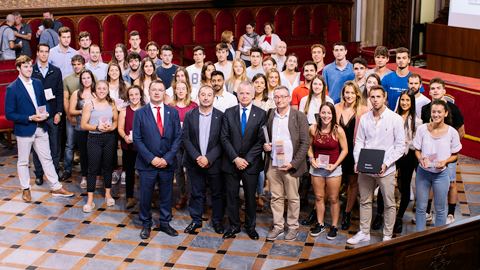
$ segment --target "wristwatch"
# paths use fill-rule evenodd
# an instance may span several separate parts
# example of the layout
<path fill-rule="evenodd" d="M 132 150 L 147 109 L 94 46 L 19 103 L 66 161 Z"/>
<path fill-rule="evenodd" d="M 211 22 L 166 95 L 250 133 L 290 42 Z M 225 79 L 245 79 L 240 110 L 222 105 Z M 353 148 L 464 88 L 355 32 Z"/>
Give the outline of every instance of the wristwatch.
<path fill-rule="evenodd" d="M 96 131 L 100 132 L 99 128 L 98 127 L 97 125 L 96 127 Z"/>
<path fill-rule="evenodd" d="M 58 112 L 56 113 L 60 115 L 58 116 L 62 116 L 63 113 L 62 112 Z"/>
<path fill-rule="evenodd" d="M 32 121 L 32 116 L 29 116 L 28 119 L 30 121 Z"/>

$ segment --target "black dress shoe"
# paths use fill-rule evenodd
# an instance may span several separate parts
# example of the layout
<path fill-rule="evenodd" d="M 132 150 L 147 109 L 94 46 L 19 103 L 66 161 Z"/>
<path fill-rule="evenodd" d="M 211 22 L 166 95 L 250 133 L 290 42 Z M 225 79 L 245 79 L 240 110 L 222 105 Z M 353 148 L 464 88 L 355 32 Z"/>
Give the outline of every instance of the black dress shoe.
<path fill-rule="evenodd" d="M 348 230 L 350 226 L 351 218 L 351 212 L 344 212 L 342 220 L 342 230 Z"/>
<path fill-rule="evenodd" d="M 142 228 L 141 233 L 140 231 L 140 235 L 141 239 L 148 239 L 150 236 L 151 228 Z"/>
<path fill-rule="evenodd" d="M 223 236 L 222 238 L 226 239 L 227 238 L 233 238 L 237 235 L 236 234 L 240 232 L 240 229 L 236 229 L 230 228 Z"/>
<path fill-rule="evenodd" d="M 309 217 L 301 222 L 302 225 L 311 225 L 317 221 L 317 216 L 316 209 L 313 209 L 311 212 Z"/>
<path fill-rule="evenodd" d="M 42 185 L 44 181 L 43 179 L 43 175 L 41 176 L 36 176 L 35 183 L 37 185 Z"/>
<path fill-rule="evenodd" d="M 394 225 L 393 232 L 398 234 L 402 233 L 403 227 L 403 220 L 399 218 L 396 218 L 395 224 Z"/>
<path fill-rule="evenodd" d="M 197 228 L 201 228 L 203 226 L 201 225 L 197 224 L 193 222 L 191 223 L 190 223 L 184 231 L 186 233 L 191 234 L 189 233 L 194 233 Z"/>
<path fill-rule="evenodd" d="M 60 179 L 60 181 L 64 181 L 68 180 L 71 176 L 71 173 L 66 172 L 65 171 Z"/>
<path fill-rule="evenodd" d="M 223 223 L 218 222 L 220 223 L 217 223 L 213 224 L 213 227 L 216 233 L 219 234 L 223 234 L 224 232 L 224 228 L 222 224 Z"/>
<path fill-rule="evenodd" d="M 253 240 L 258 240 L 259 238 L 259 236 L 255 229 L 250 229 L 246 230 L 248 236 Z"/>
<path fill-rule="evenodd" d="M 162 231 L 171 236 L 178 236 L 178 232 L 169 225 L 167 226 L 160 226 L 160 231 Z"/>
<path fill-rule="evenodd" d="M 377 214 L 373 223 L 372 224 L 372 229 L 375 230 L 379 230 L 381 227 L 383 223 L 383 215 L 379 215 Z"/>

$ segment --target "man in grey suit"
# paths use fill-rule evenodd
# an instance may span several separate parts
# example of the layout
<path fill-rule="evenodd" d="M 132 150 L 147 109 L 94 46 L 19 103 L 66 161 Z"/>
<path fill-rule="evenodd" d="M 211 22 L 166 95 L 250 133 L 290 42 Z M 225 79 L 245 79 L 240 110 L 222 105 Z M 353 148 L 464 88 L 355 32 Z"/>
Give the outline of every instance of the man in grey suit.
<path fill-rule="evenodd" d="M 271 206 L 274 226 L 267 236 L 267 240 L 274 240 L 284 232 L 284 208 L 285 194 L 288 198 L 288 207 L 287 216 L 288 232 L 285 237 L 285 241 L 292 241 L 296 239 L 299 225 L 298 221 L 300 209 L 300 200 L 298 191 L 299 187 L 299 177 L 307 171 L 307 167 L 306 156 L 310 146 L 308 129 L 309 129 L 308 121 L 305 114 L 290 107 L 291 96 L 288 89 L 284 86 L 277 86 L 273 92 L 276 109 L 270 109 L 267 116 L 267 127 L 269 139 L 272 143 L 265 143 L 263 147 L 266 152 L 265 172 L 270 182 L 270 189 L 272 194 L 271 201 Z"/>

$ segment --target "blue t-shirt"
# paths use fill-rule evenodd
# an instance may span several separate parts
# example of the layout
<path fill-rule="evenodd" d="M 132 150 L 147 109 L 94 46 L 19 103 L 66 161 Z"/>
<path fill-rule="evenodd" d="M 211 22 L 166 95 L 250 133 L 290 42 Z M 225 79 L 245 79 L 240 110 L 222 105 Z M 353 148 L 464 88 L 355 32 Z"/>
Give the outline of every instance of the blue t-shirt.
<path fill-rule="evenodd" d="M 157 77 L 161 79 L 164 83 L 165 84 L 165 88 L 167 89 L 171 86 L 171 82 L 175 73 L 175 71 L 180 67 L 172 63 L 172 65 L 170 68 L 166 69 L 161 66 L 159 66 L 156 70 Z"/>
<path fill-rule="evenodd" d="M 335 104 L 339 103 L 341 98 L 341 91 L 345 83 L 346 82 L 355 78 L 355 74 L 353 72 L 353 65 L 347 60 L 347 66 L 342 70 L 339 69 L 334 62 L 326 66 L 323 70 L 322 74 L 325 80 L 330 98 L 332 98 Z"/>
<path fill-rule="evenodd" d="M 388 95 L 387 100 L 389 104 L 389 108 L 392 110 L 395 110 L 396 104 L 399 98 L 401 93 L 405 90 L 409 89 L 408 86 L 408 76 L 412 73 L 410 72 L 404 77 L 399 77 L 395 71 L 385 76 L 382 80 L 382 85 Z M 421 84 L 420 91 L 422 94 L 424 91 L 423 85 Z"/>

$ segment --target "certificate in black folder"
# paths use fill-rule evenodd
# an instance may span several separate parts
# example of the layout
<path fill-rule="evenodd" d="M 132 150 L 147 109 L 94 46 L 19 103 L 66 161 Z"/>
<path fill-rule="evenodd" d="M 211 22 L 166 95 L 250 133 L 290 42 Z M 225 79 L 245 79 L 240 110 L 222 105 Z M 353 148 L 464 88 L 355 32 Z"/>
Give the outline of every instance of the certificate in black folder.
<path fill-rule="evenodd" d="M 361 149 L 357 166 L 357 171 L 362 173 L 377 174 L 381 172 L 385 153 L 385 150 L 365 149 Z"/>

